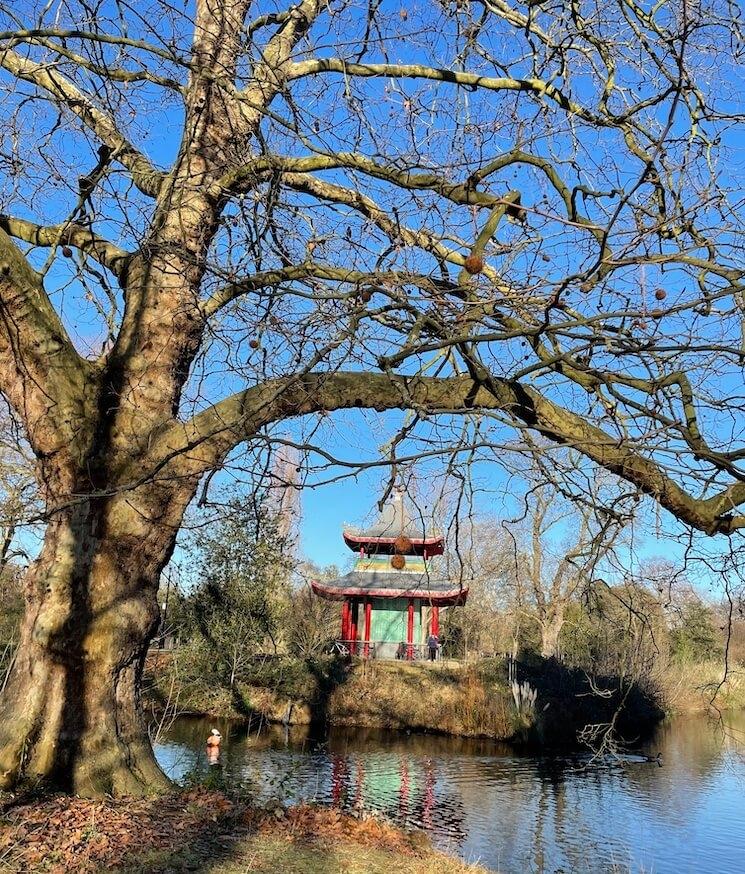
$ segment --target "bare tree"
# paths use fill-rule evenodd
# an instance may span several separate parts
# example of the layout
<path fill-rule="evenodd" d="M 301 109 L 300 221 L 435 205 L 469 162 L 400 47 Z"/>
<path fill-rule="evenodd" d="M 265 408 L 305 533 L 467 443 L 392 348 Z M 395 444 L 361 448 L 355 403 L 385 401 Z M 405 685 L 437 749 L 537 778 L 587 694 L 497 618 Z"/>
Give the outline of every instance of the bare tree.
<path fill-rule="evenodd" d="M 287 647 L 290 653 L 306 658 L 316 656 L 329 651 L 329 646 L 336 638 L 339 632 L 339 611 L 337 603 L 316 597 L 313 593 L 310 584 L 311 579 L 324 580 L 339 577 L 339 570 L 334 566 L 322 569 L 310 563 L 303 563 L 296 569 L 296 583 L 291 596 L 291 604 L 287 616 Z"/>
<path fill-rule="evenodd" d="M 612 546 L 621 526 L 615 518 L 598 525 L 595 517 L 602 504 L 595 496 L 596 505 L 592 509 L 578 504 L 557 508 L 558 491 L 549 484 L 536 487 L 526 499 L 531 512 L 529 545 L 526 543 L 525 566 L 526 587 L 530 594 L 530 601 L 540 632 L 541 655 L 545 657 L 558 657 L 560 653 L 559 637 L 564 623 L 568 605 L 592 584 L 593 574 L 599 562 Z M 552 533 L 558 526 L 561 533 L 550 542 Z M 515 574 L 520 576 L 520 567 Z"/>
<path fill-rule="evenodd" d="M 443 614 L 445 636 L 451 646 L 461 644 L 466 659 L 472 651 L 497 653 L 511 651 L 516 654 L 524 615 L 521 607 L 522 579 L 515 576 L 514 542 L 496 518 L 485 518 L 474 515 L 468 520 L 461 520 L 457 534 L 451 530 L 446 552 L 445 573 L 452 580 L 468 587 L 468 598 L 465 604 L 452 611 L 448 610 Z"/>
<path fill-rule="evenodd" d="M 729 536 L 745 527 L 739 427 L 743 274 L 726 156 L 741 100 L 736 77 L 740 27 L 726 0 L 664 0 L 648 10 L 629 0 L 520 7 L 492 0 L 422 5 L 417 11 L 341 0 L 302 0 L 285 8 L 247 0 L 197 0 L 194 12 L 159 0 L 117 4 L 0 2 L 0 63 L 3 92 L 0 143 L 0 390 L 23 425 L 36 461 L 47 526 L 43 548 L 27 579 L 28 600 L 18 654 L 0 706 L 0 785 L 45 778 L 76 792 L 142 793 L 167 785 L 152 753 L 137 701 L 147 640 L 157 623 L 157 585 L 186 509 L 203 477 L 274 439 L 273 424 L 304 416 L 302 443 L 321 447 L 325 413 L 351 408 L 411 410 L 394 445 L 397 456 L 445 453 L 451 467 L 505 445 L 509 428 L 530 429 L 616 473 L 695 530 Z"/>
<path fill-rule="evenodd" d="M 38 504 L 33 461 L 12 420 L 4 411 L 0 410 L 0 580 L 4 576 L 11 562 L 27 563 L 27 554 L 23 545 L 19 540 L 19 535 L 38 511 Z"/>

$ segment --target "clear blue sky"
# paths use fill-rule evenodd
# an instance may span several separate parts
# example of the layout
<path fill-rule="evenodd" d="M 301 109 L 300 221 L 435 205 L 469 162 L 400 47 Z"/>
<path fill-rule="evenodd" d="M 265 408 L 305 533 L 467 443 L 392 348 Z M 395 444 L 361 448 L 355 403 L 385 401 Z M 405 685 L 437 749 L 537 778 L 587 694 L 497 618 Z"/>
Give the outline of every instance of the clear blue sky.
<path fill-rule="evenodd" d="M 346 562 L 351 555 L 340 538 L 343 522 L 360 523 L 371 518 L 387 474 L 384 468 L 371 468 L 336 483 L 314 487 L 314 483 L 340 474 L 340 469 L 315 474 L 302 491 L 302 552 L 319 565 Z M 328 417 L 312 442 L 341 457 L 372 459 L 381 457 L 381 449 L 403 419 L 400 413 L 379 416 L 351 411 Z M 48 276 L 48 288 L 55 290 L 55 304 L 65 306 L 65 320 L 82 352 L 99 351 L 102 338 L 100 322 L 85 301 L 85 290 L 75 278 L 70 262 L 58 258 Z M 518 467 L 518 457 L 493 457 L 491 464 L 479 463 L 474 472 L 481 489 L 473 499 L 476 512 L 501 518 L 513 515 L 517 506 L 515 499 L 524 487 L 508 469 Z M 144 126 L 134 126 L 138 145 L 156 162 L 166 167 L 175 154 L 182 123 L 182 111 L 177 102 L 151 105 Z M 637 556 L 664 554 L 680 558 L 684 547 L 665 534 L 665 529 L 676 538 L 682 536 L 682 530 L 663 512 L 660 539 L 654 526 L 639 532 L 635 542 Z M 414 61 L 428 55 L 450 57 L 452 37 L 444 28 L 432 45 L 415 50 L 416 42 L 392 41 L 396 61 Z M 376 80 L 367 86 L 380 99 L 369 104 L 380 122 L 388 117 L 390 107 L 401 108 L 403 98 L 418 91 L 420 87 L 404 82 L 397 93 L 383 97 L 384 80 Z M 57 184 L 44 178 L 50 194 L 45 200 L 46 221 L 58 221 L 67 214 L 71 195 L 68 182 Z M 200 383 L 213 400 L 242 386 L 238 377 L 216 367 L 215 375 Z M 338 93 L 339 82 L 327 79 L 323 98 L 313 110 L 321 119 L 342 111 L 342 105 L 329 105 Z M 505 182 L 524 191 L 525 201 L 537 199 L 539 191 L 533 175 L 521 168 Z M 469 112 L 478 97 L 443 87 L 437 100 L 460 105 Z M 314 422 L 285 423 L 282 433 L 300 441 L 309 435 Z M 96 226 L 117 241 L 120 232 L 126 235 L 126 229 L 118 226 L 119 217 L 115 212 Z M 434 479 L 435 462 L 417 464 L 416 471 L 424 494 Z M 367 12 L 366 4 L 361 4 L 349 23 L 349 39 L 364 26 Z M 551 270 L 564 271 L 572 251 L 565 245 L 553 255 Z M 80 166 L 91 167 L 95 161 L 92 145 L 88 154 L 75 153 Z M 213 492 L 228 487 L 230 472 L 214 479 Z M 425 6 L 408 6 L 412 13 L 408 26 L 412 28 L 417 14 L 428 12 Z M 37 102 L 26 111 L 35 113 L 40 126 L 43 108 Z M 726 540 L 709 544 L 713 552 L 726 549 Z M 561 133 L 557 127 L 552 148 L 561 146 Z M 385 3 L 383 9 L 395 12 L 401 4 Z M 102 6 L 114 15 L 117 5 L 112 2 Z M 495 151 L 502 140 L 495 138 L 488 146 Z M 522 233 L 512 228 L 504 229 L 505 236 Z M 388 145 L 393 152 L 400 145 L 395 138 Z M 405 149 L 405 131 L 400 130 L 401 149 Z M 433 146 L 435 159 L 445 146 Z M 416 214 L 403 217 L 416 226 Z M 333 54 L 337 50 L 329 45 L 322 53 Z M 39 251 L 37 258 L 41 262 L 47 253 Z M 734 132 L 724 134 L 728 140 L 736 136 Z M 703 546 L 705 539 L 698 537 L 695 541 Z M 536 142 L 536 149 L 550 147 Z M 448 132 L 437 131 L 444 138 Z M 446 22 L 443 28 L 455 26 Z"/>

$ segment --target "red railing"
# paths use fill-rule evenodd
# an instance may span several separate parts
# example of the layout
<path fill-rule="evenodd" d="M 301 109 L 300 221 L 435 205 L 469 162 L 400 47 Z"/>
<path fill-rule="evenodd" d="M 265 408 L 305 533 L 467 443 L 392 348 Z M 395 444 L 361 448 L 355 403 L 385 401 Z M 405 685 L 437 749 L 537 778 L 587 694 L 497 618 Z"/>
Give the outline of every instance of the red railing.
<path fill-rule="evenodd" d="M 343 656 L 358 656 L 364 659 L 398 660 L 405 661 L 421 661 L 429 659 L 429 647 L 425 644 L 412 644 L 381 641 L 370 641 L 337 639 L 331 646 L 331 653 Z M 439 648 L 436 652 L 436 659 L 440 660 L 441 655 Z"/>

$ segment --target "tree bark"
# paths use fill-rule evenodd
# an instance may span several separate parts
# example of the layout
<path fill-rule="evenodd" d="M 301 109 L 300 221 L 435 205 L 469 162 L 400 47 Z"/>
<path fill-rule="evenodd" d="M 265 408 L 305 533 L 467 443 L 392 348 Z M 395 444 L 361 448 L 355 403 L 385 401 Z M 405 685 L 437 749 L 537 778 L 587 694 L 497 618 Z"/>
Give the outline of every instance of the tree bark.
<path fill-rule="evenodd" d="M 559 658 L 560 653 L 559 638 L 564 623 L 563 610 L 541 621 L 540 625 L 541 641 L 541 655 L 545 658 Z"/>
<path fill-rule="evenodd" d="M 0 788 L 10 788 L 21 783 L 41 783 L 81 795 L 140 795 L 164 789 L 171 785 L 156 763 L 139 703 L 141 680 L 148 643 L 158 624 L 157 590 L 160 572 L 172 553 L 178 524 L 189 494 L 174 499 L 172 487 L 164 491 L 150 485 L 147 501 L 135 491 L 104 500 L 84 499 L 52 518 L 40 556 L 28 573 L 26 584 L 26 609 L 15 663 L 0 705 Z"/>

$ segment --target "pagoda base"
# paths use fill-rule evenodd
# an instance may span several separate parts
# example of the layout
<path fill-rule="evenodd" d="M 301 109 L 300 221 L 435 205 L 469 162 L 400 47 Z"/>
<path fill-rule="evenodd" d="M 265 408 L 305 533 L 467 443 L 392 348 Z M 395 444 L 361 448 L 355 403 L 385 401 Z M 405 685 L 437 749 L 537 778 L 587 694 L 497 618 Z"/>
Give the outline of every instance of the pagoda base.
<path fill-rule="evenodd" d="M 429 657 L 428 640 L 431 634 L 439 635 L 439 606 L 431 604 L 420 598 L 402 598 L 348 597 L 343 600 L 341 636 L 336 645 L 337 652 L 372 659 L 397 660 L 411 661 Z"/>

